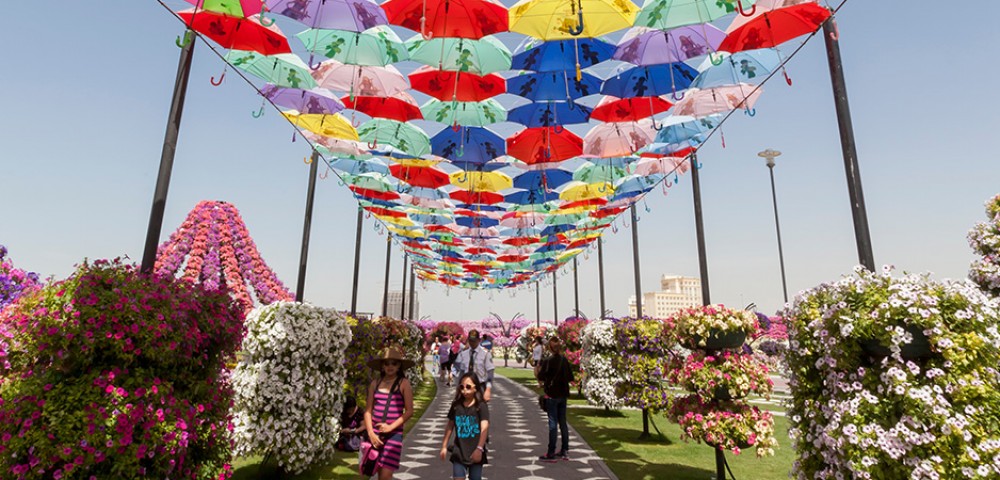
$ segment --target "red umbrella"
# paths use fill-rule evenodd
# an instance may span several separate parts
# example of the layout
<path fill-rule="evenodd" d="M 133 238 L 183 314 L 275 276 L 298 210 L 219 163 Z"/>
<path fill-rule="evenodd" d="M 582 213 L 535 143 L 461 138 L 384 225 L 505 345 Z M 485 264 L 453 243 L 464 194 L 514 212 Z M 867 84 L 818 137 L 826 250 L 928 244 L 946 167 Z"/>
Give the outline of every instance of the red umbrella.
<path fill-rule="evenodd" d="M 421 111 L 412 96 L 404 92 L 399 92 L 389 97 L 369 96 L 355 96 L 352 100 L 350 96 L 346 96 L 341 99 L 346 108 L 353 109 L 375 118 L 385 118 L 403 122 L 423 118 Z"/>
<path fill-rule="evenodd" d="M 380 207 L 364 207 L 364 209 L 376 215 L 381 216 L 387 216 L 397 218 L 402 218 L 407 216 L 406 213 L 388 209 Z"/>
<path fill-rule="evenodd" d="M 451 198 L 467 204 L 484 204 L 489 205 L 499 203 L 504 200 L 504 196 L 498 193 L 483 191 L 476 191 L 458 190 L 450 194 Z"/>
<path fill-rule="evenodd" d="M 391 24 L 402 26 L 415 31 L 427 38 L 449 37 L 478 39 L 484 36 L 508 30 L 508 12 L 505 6 L 491 0 L 391 0 L 381 5 Z"/>
<path fill-rule="evenodd" d="M 507 154 L 529 164 L 556 162 L 568 159 L 582 154 L 583 146 L 583 139 L 563 127 L 538 127 L 536 128 L 527 128 L 507 139 Z"/>
<path fill-rule="evenodd" d="M 411 241 L 407 241 L 403 242 L 403 245 L 414 249 L 429 250 L 430 248 L 422 243 L 416 241 L 410 240 Z M 429 230 L 429 227 L 428 229 L 425 230 Z"/>
<path fill-rule="evenodd" d="M 400 198 L 398 193 L 390 191 L 383 192 L 357 187 L 353 185 L 349 185 L 348 188 L 357 195 L 362 197 L 383 200 L 394 200 Z"/>
<path fill-rule="evenodd" d="M 620 98 L 612 96 L 605 96 L 597 105 L 591 113 L 590 118 L 604 122 L 620 122 L 645 120 L 655 114 L 666 111 L 673 105 L 659 96 L 646 97 Z"/>
<path fill-rule="evenodd" d="M 394 164 L 389 167 L 390 173 L 395 177 L 415 187 L 436 188 L 446 185 L 450 183 L 450 179 L 447 173 L 436 168 L 423 166 L 415 166 L 399 164 Z"/>
<path fill-rule="evenodd" d="M 622 212 L 628 208 L 626 207 L 618 207 L 614 208 L 601 209 L 591 213 L 590 216 L 596 218 L 601 218 L 618 215 Z"/>
<path fill-rule="evenodd" d="M 541 241 L 539 237 L 514 237 L 504 240 L 502 243 L 509 245 L 516 246 L 523 246 L 538 243 Z"/>
<path fill-rule="evenodd" d="M 483 247 L 472 247 L 465 249 L 466 253 L 473 254 L 473 255 L 478 254 L 496 254 L 495 250 Z"/>
<path fill-rule="evenodd" d="M 429 66 L 422 66 L 409 75 L 410 82 L 413 89 L 427 94 L 442 101 L 481 101 L 506 92 L 506 81 L 500 76 L 496 74 L 490 74 L 482 76 L 467 72 L 442 71 Z"/>
<path fill-rule="evenodd" d="M 727 31 L 727 36 L 717 49 L 733 53 L 741 51 L 773 47 L 802 35 L 814 32 L 830 17 L 831 13 L 828 9 L 813 2 L 807 2 L 783 6 L 791 2 L 787 0 L 779 0 L 773 2 L 762 2 L 756 6 L 758 11 L 749 17 L 737 17 Z M 764 5 L 770 3 L 774 5 Z"/>
<path fill-rule="evenodd" d="M 445 225 L 427 225 L 424 229 L 430 232 L 439 232 L 456 233 L 453 228 Z"/>
<path fill-rule="evenodd" d="M 507 255 L 502 255 L 497 257 L 496 260 L 502 262 L 517 263 L 528 259 L 530 257 L 526 255 L 516 255 L 511 254 Z"/>
<path fill-rule="evenodd" d="M 595 198 L 591 199 L 569 202 L 564 204 L 559 208 L 565 209 L 569 209 L 578 207 L 595 206 L 593 205 L 600 206 L 607 204 L 607 200 L 603 198 Z"/>
<path fill-rule="evenodd" d="M 271 55 L 291 52 L 288 40 L 275 24 L 267 27 L 261 24 L 259 14 L 242 18 L 230 16 L 208 11 L 191 9 L 176 14 L 192 29 L 216 42 L 224 48 L 229 49 L 254 51 L 266 55 Z"/>
<path fill-rule="evenodd" d="M 598 238 L 590 238 L 586 239 L 577 240 L 568 244 L 566 248 L 567 250 L 576 248 L 580 248 L 585 246 L 595 241 Z"/>

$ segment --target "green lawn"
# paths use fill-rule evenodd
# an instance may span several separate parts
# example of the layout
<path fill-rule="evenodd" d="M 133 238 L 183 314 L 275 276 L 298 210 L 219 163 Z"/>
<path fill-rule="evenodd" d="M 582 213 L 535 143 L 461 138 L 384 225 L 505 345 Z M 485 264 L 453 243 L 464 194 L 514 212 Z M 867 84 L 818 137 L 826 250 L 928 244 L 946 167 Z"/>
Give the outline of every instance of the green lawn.
<path fill-rule="evenodd" d="M 298 475 L 287 475 L 280 477 L 275 463 L 270 462 L 266 465 L 261 464 L 262 456 L 254 456 L 235 459 L 233 466 L 235 470 L 232 480 L 271 479 L 281 478 L 299 480 L 326 480 L 335 479 L 358 478 L 358 454 L 338 451 L 330 462 L 317 466 Z M 415 425 L 436 395 L 436 384 L 427 372 L 426 381 L 414 391 L 414 415 L 404 428 L 404 432 L 408 432 Z M 335 442 L 336 438 L 331 438 L 329 442 Z"/>
<path fill-rule="evenodd" d="M 680 428 L 661 415 L 652 416 L 653 422 L 663 436 L 659 436 L 651 426 L 653 437 L 647 440 L 637 440 L 642 428 L 642 414 L 637 410 L 609 411 L 588 407 L 585 399 L 574 392 L 569 401 L 568 419 L 571 424 L 620 479 L 634 479 L 707 480 L 715 475 L 715 458 L 713 449 L 703 444 L 680 441 Z M 737 479 L 774 480 L 787 479 L 794 457 L 787 433 L 788 423 L 784 417 L 775 416 L 775 429 L 779 444 L 775 456 L 757 460 L 752 449 L 738 456 L 727 454 L 730 468 Z M 532 388 L 537 387 L 530 369 L 497 368 L 497 373 Z"/>

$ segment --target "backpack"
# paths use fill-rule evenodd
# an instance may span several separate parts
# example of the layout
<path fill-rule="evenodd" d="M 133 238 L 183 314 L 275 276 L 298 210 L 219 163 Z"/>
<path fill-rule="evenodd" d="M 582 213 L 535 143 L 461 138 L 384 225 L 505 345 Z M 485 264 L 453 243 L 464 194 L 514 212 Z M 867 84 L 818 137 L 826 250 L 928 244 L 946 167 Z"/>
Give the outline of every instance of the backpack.
<path fill-rule="evenodd" d="M 440 362 L 446 362 L 450 360 L 450 356 L 451 350 L 449 345 L 445 344 L 441 344 L 438 349 L 439 359 Z"/>

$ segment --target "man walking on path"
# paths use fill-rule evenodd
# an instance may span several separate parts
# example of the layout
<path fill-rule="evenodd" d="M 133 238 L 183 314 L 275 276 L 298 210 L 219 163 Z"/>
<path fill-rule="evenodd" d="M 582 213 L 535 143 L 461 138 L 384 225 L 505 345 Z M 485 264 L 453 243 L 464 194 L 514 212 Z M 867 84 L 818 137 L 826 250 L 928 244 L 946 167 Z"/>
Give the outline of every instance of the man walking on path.
<path fill-rule="evenodd" d="M 480 380 L 484 401 L 489 402 L 491 398 L 493 377 L 495 368 L 493 363 L 492 354 L 480 344 L 481 339 L 479 331 L 474 329 L 468 333 L 467 339 L 469 348 L 461 351 L 455 361 L 456 368 L 461 375 L 467 372 L 474 372 Z"/>
<path fill-rule="evenodd" d="M 570 384 L 573 380 L 573 374 L 568 360 L 563 356 L 561 343 L 558 337 L 551 337 L 548 343 L 548 347 L 551 353 L 550 357 L 542 361 L 538 373 L 538 380 L 545 393 L 545 404 L 548 421 L 549 433 L 547 450 L 545 455 L 538 457 L 541 461 L 552 462 L 560 459 L 568 460 L 569 442 L 569 435 L 567 419 L 567 402 L 570 392 Z M 561 429 L 562 437 L 561 450 L 556 454 L 557 427 Z"/>

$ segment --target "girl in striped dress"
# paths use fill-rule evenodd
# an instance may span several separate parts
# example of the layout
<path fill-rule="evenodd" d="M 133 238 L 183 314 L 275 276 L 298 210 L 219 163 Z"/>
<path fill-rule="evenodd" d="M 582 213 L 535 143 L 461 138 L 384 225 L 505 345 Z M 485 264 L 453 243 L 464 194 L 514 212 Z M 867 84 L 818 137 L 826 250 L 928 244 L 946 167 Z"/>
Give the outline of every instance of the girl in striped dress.
<path fill-rule="evenodd" d="M 376 448 L 381 448 L 382 452 L 376 467 L 378 480 L 389 480 L 399 467 L 402 449 L 404 424 L 409 420 L 413 413 L 412 390 L 411 385 L 404 375 L 405 369 L 413 366 L 414 362 L 406 359 L 399 347 L 390 347 L 385 349 L 380 357 L 369 362 L 369 366 L 380 371 L 380 377 L 371 383 L 368 390 L 364 422 L 369 442 Z"/>

